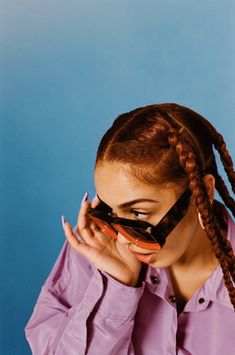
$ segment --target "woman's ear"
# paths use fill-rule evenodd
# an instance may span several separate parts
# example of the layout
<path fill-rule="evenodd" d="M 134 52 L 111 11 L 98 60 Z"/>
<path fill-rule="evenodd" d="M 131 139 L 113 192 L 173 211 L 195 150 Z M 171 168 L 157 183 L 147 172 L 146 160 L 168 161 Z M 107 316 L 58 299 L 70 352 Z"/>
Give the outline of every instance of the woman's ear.
<path fill-rule="evenodd" d="M 208 195 L 211 202 L 214 200 L 215 190 L 215 179 L 213 175 L 211 174 L 206 174 L 203 178 L 203 180 L 207 188 Z"/>

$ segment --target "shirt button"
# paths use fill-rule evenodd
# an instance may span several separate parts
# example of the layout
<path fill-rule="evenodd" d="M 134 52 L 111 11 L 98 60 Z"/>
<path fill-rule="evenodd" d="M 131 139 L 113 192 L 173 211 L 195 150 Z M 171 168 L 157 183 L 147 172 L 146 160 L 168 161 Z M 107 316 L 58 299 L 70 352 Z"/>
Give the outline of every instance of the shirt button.
<path fill-rule="evenodd" d="M 169 298 L 169 299 L 171 303 L 175 303 L 176 301 L 176 297 L 174 295 L 170 295 Z"/>
<path fill-rule="evenodd" d="M 153 276 L 150 277 L 151 283 L 153 284 L 157 284 L 159 281 L 158 277 L 153 275 Z"/>
<path fill-rule="evenodd" d="M 201 304 L 205 302 L 205 299 L 204 298 L 201 298 L 197 301 Z"/>

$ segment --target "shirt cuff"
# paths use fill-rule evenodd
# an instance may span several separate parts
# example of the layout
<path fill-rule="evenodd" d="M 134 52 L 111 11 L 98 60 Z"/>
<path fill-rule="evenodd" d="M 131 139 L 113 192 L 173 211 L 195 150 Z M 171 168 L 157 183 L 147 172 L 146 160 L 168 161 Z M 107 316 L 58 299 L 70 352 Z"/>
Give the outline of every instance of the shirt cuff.
<path fill-rule="evenodd" d="M 95 308 L 98 313 L 103 313 L 104 316 L 115 319 L 126 320 L 130 320 L 134 319 L 137 308 L 141 297 L 144 291 L 145 286 L 145 282 L 143 281 L 141 287 L 135 287 L 127 286 L 121 283 L 106 273 L 96 270 L 102 275 L 104 287 L 103 294 L 100 300 L 97 304 Z"/>

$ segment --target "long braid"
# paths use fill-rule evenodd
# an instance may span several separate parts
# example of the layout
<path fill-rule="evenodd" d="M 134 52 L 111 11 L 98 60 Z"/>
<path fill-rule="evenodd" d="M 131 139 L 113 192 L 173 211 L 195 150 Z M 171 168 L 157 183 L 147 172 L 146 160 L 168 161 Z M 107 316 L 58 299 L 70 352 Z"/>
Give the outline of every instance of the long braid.
<path fill-rule="evenodd" d="M 233 163 L 230 155 L 226 147 L 226 145 L 223 138 L 221 134 L 219 134 L 214 128 L 215 133 L 214 138 L 214 143 L 215 147 L 219 153 L 225 170 L 227 174 L 229 180 L 231 184 L 233 192 L 235 193 L 235 172 L 233 168 Z"/>
<path fill-rule="evenodd" d="M 235 278 L 234 267 L 231 267 L 232 261 L 228 263 L 228 256 L 224 250 L 224 246 L 228 246 L 219 226 L 215 216 L 214 216 L 212 207 L 210 203 L 205 183 L 201 178 L 197 162 L 195 153 L 187 141 L 191 141 L 188 139 L 186 141 L 182 138 L 183 132 L 179 133 L 174 129 L 169 132 L 168 140 L 170 145 L 175 148 L 180 163 L 189 179 L 189 186 L 195 199 L 196 204 L 198 211 L 201 215 L 207 236 L 211 243 L 212 249 L 221 266 L 223 274 L 225 285 L 228 291 L 230 300 L 235 310 L 235 288 L 231 280 L 231 276 L 235 283 Z M 229 254 L 230 258 L 235 256 L 234 255 L 229 247 Z"/>
<path fill-rule="evenodd" d="M 218 152 L 227 175 L 232 187 L 232 190 L 235 191 L 235 173 L 233 167 L 233 163 L 230 155 L 226 147 L 226 144 L 222 136 L 208 120 L 198 114 L 197 117 L 206 128 L 211 138 L 212 143 Z M 212 168 L 212 172 L 215 178 L 215 185 L 216 189 L 220 195 L 223 200 L 225 204 L 231 211 L 234 217 L 235 215 L 235 200 L 231 196 L 227 187 L 218 172 L 214 156 L 211 164 Z M 235 278 L 235 257 L 231 245 L 230 241 L 224 236 L 221 240 L 221 247 L 227 258 L 228 266 L 234 282 Z M 220 232 L 220 228 L 217 223 L 217 236 Z"/>
<path fill-rule="evenodd" d="M 215 185 L 216 189 L 223 200 L 225 204 L 231 211 L 233 215 L 234 217 L 235 215 L 235 202 L 233 198 L 231 197 L 227 187 L 224 182 L 221 176 L 218 174 L 217 169 L 216 170 L 214 173 L 215 181 Z"/>
<path fill-rule="evenodd" d="M 173 121 L 177 120 L 175 116 L 179 116 L 178 117 L 180 123 L 183 118 L 184 122 L 183 126 L 187 127 L 188 118 L 193 117 L 194 119 L 192 122 L 190 119 L 190 123 L 197 122 L 202 126 L 196 127 L 193 134 L 189 129 L 191 138 L 195 137 L 194 142 L 197 147 L 197 135 L 196 131 L 200 132 L 199 134 L 201 135 L 201 131 L 205 131 L 205 136 L 210 139 L 211 143 L 218 152 L 222 163 L 233 191 L 235 194 L 235 173 L 232 159 L 226 146 L 226 144 L 221 134 L 217 132 L 216 128 L 205 118 L 189 109 L 175 104 L 171 105 L 165 104 L 161 105 L 161 112 L 165 111 L 171 119 Z M 216 180 L 216 188 L 223 200 L 225 204 L 231 211 L 235 218 L 235 203 L 234 199 L 230 194 L 222 178 L 218 173 L 214 156 L 210 156 L 209 161 L 212 157 L 212 161 L 209 162 L 209 173 L 213 174 Z M 199 146 L 198 152 L 201 158 L 202 154 L 200 147 Z M 175 121 L 172 126 L 175 127 Z M 206 162 L 206 166 L 208 167 L 208 162 Z"/>
<path fill-rule="evenodd" d="M 225 170 L 228 177 L 228 179 L 231 184 L 233 192 L 235 193 L 235 172 L 233 166 L 233 162 L 228 150 L 227 149 L 226 144 L 224 140 L 222 134 L 218 133 L 214 126 L 206 119 L 198 114 L 198 118 L 207 129 L 211 136 L 214 146 L 218 152 Z"/>

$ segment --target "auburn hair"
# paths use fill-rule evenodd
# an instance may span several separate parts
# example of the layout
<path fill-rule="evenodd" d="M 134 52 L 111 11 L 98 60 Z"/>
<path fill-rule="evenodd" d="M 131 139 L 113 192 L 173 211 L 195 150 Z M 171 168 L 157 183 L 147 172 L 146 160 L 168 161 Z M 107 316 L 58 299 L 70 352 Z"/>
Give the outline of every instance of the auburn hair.
<path fill-rule="evenodd" d="M 227 238 L 226 223 L 223 217 L 225 208 L 217 200 L 211 204 L 203 178 L 206 174 L 212 174 L 215 179 L 215 186 L 224 203 L 235 217 L 235 202 L 221 176 L 219 175 L 213 148 L 217 150 L 231 185 L 233 193 L 235 193 L 235 174 L 232 160 L 222 136 L 209 121 L 197 113 L 186 107 L 171 103 L 142 107 L 118 116 L 100 141 L 96 158 L 96 165 L 106 161 L 124 163 L 131 174 L 140 180 L 148 183 L 161 185 L 170 182 L 174 182 L 183 186 L 189 186 L 195 199 L 196 208 L 201 215 L 206 234 L 211 243 L 212 249 L 222 268 L 225 285 L 228 291 L 231 302 L 235 310 L 235 258 L 230 242 Z"/>

